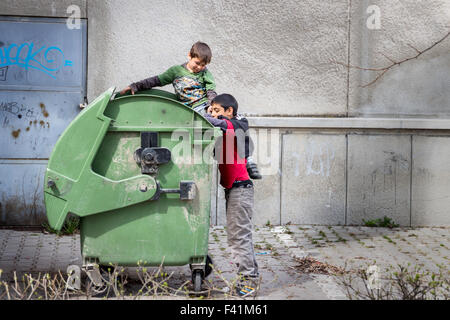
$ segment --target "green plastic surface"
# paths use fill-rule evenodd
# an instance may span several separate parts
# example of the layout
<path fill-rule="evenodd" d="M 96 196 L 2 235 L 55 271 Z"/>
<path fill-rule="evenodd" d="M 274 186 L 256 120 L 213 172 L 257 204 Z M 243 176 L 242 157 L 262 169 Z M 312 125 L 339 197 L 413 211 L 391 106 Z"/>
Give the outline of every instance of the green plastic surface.
<path fill-rule="evenodd" d="M 125 266 L 146 265 L 182 265 L 204 261 L 207 253 L 213 166 L 212 161 L 192 162 L 188 155 L 204 152 L 221 132 L 214 128 L 199 114 L 175 100 L 173 94 L 159 90 L 149 90 L 133 95 L 114 95 L 113 87 L 100 96 L 78 115 L 60 137 L 51 155 L 45 177 L 44 196 L 48 219 L 51 227 L 60 230 L 69 212 L 81 217 L 81 249 L 84 260 L 92 260 L 105 265 L 112 263 Z M 145 131 L 158 132 L 159 147 L 168 148 L 172 153 L 172 160 L 168 163 L 160 165 L 157 175 L 142 174 L 133 156 L 135 150 L 141 146 L 140 133 Z M 156 201 L 157 182 L 164 189 L 178 189 L 180 181 L 194 181 L 196 186 L 196 197 L 192 200 L 180 200 L 179 194 L 162 193 Z M 183 138 L 191 137 L 191 143 L 180 152 L 180 137 L 178 129 L 182 129 Z M 202 135 L 208 130 L 214 134 Z M 141 191 L 144 184 L 147 188 L 146 192 Z M 212 151 L 206 155 L 212 159 Z"/>

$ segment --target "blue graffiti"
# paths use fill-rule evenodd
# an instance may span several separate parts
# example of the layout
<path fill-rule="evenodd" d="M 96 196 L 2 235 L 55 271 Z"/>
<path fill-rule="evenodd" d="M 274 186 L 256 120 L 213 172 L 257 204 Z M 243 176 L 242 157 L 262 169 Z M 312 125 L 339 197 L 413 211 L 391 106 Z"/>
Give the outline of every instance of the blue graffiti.
<path fill-rule="evenodd" d="M 19 46 L 13 43 L 7 47 L 0 48 L 0 68 L 15 65 L 22 67 L 28 70 L 29 68 L 36 69 L 56 79 L 56 78 L 53 74 L 64 66 L 72 66 L 73 62 L 69 60 L 65 60 L 63 51 L 59 48 L 55 46 L 51 46 L 47 48 L 44 46 L 33 52 L 34 43 L 24 43 Z M 43 59 L 38 59 L 38 54 L 43 52 Z"/>

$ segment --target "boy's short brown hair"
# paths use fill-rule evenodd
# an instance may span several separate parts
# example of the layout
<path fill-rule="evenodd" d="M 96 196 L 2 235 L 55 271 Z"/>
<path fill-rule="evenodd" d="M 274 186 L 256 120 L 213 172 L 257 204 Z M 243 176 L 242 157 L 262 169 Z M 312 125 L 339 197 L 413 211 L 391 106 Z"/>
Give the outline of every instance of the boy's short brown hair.
<path fill-rule="evenodd" d="M 203 62 L 206 64 L 210 63 L 212 57 L 212 53 L 211 50 L 207 44 L 202 42 L 198 41 L 192 47 L 190 51 L 190 57 L 193 58 L 197 57 L 198 58 Z"/>

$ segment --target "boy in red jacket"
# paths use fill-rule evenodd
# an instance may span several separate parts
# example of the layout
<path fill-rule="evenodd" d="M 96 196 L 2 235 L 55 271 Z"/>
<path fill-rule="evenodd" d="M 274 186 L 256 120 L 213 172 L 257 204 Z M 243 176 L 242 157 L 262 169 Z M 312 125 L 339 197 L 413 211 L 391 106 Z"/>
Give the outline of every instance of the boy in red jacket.
<path fill-rule="evenodd" d="M 220 183 L 225 189 L 227 227 L 227 240 L 234 253 L 238 268 L 238 274 L 244 277 L 245 281 L 238 288 L 238 294 L 243 295 L 248 295 L 254 292 L 254 285 L 259 277 L 258 267 L 254 253 L 252 235 L 252 223 L 254 196 L 254 188 L 247 171 L 248 144 L 249 140 L 245 138 L 248 128 L 248 121 L 244 118 L 237 118 L 238 103 L 232 95 L 222 94 L 216 96 L 211 102 L 210 114 L 206 114 L 205 118 L 213 125 L 220 128 L 224 131 L 222 145 L 216 151 L 216 157 L 219 163 Z"/>

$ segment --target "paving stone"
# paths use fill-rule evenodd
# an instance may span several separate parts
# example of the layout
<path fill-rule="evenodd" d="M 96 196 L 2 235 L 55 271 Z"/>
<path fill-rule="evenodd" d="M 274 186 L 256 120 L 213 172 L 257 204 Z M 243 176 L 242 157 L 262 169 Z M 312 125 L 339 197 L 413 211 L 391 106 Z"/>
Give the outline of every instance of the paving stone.
<path fill-rule="evenodd" d="M 436 262 L 447 266 L 450 255 L 448 248 L 450 229 L 430 228 L 411 229 L 405 228 L 396 229 L 336 226 L 302 226 L 290 225 L 287 229 L 282 227 L 269 228 L 264 227 L 254 231 L 255 252 L 260 253 L 256 257 L 263 279 L 260 298 L 301 299 L 311 298 L 330 299 L 340 299 L 339 294 L 331 294 L 334 284 L 329 276 L 311 276 L 299 274 L 296 268 L 297 262 L 295 258 L 300 259 L 306 255 L 312 256 L 317 260 L 341 267 L 347 262 L 353 267 L 363 267 L 375 260 L 377 265 L 384 268 L 395 263 L 404 263 L 423 264 L 427 270 L 436 270 Z M 71 237 L 57 237 L 53 235 L 30 235 L 26 232 L 0 230 L 0 244 L 4 244 L 0 256 L 0 269 L 4 269 L 2 281 L 15 270 L 22 271 L 55 272 L 59 269 L 64 273 L 70 264 L 82 265 L 79 235 Z M 226 279 L 235 279 L 237 270 L 231 261 L 231 252 L 227 246 L 226 230 L 212 227 L 209 239 L 209 251 L 218 269 L 222 271 L 222 276 Z M 189 268 L 185 267 L 173 267 L 180 283 L 190 278 Z M 216 284 L 224 286 L 223 280 L 213 277 Z M 316 238 L 317 245 L 311 243 L 311 238 Z M 339 241 L 339 237 L 347 239 L 346 242 Z M 389 243 L 387 236 L 397 244 Z M 325 234 L 326 238 L 319 240 Z M 272 251 L 265 247 L 270 246 Z"/>

